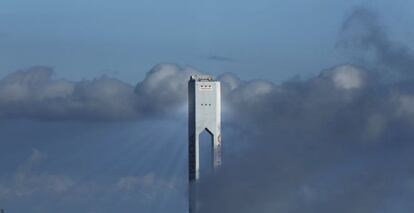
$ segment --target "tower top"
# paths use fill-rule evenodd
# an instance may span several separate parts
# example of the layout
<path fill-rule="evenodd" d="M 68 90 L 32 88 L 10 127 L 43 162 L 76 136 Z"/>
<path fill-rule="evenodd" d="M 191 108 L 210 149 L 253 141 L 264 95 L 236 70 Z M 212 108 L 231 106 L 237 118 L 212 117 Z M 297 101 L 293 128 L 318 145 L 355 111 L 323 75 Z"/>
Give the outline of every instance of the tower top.
<path fill-rule="evenodd" d="M 214 81 L 213 76 L 211 75 L 193 75 L 190 77 L 190 81 L 201 81 L 210 82 Z"/>

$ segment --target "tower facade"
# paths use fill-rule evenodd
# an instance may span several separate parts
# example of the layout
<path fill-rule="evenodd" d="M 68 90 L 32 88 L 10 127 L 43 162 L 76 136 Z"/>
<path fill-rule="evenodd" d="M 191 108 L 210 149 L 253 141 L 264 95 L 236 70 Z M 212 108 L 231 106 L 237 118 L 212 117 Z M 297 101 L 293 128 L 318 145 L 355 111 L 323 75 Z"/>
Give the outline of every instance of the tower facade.
<path fill-rule="evenodd" d="M 212 161 L 209 165 L 214 169 L 218 168 L 221 164 L 221 95 L 220 82 L 213 80 L 212 76 L 206 75 L 193 75 L 188 82 L 188 105 L 189 119 L 188 126 L 189 145 L 188 149 L 189 153 L 189 166 L 188 170 L 189 174 L 189 213 L 196 213 L 198 208 L 196 183 L 200 177 L 200 146 L 199 141 L 200 135 L 203 131 L 207 131 L 211 135 Z"/>

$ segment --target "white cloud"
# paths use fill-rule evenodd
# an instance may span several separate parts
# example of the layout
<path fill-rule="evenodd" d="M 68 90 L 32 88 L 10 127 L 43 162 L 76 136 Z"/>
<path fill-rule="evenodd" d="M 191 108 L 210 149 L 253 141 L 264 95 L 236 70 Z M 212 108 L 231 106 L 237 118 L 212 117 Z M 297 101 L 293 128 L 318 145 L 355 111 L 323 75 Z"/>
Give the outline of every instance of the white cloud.
<path fill-rule="evenodd" d="M 348 90 L 349 89 L 356 89 L 361 87 L 364 83 L 364 73 L 361 69 L 351 65 L 343 65 L 336 67 L 331 71 L 332 73 L 332 78 L 334 83 L 337 88 L 342 89 Z"/>

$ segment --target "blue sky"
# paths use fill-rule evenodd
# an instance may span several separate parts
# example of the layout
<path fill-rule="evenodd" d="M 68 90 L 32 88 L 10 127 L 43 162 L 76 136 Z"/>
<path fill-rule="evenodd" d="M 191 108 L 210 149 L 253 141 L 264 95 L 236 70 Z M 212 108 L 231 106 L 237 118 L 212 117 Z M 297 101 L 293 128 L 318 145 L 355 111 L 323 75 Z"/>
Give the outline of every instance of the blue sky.
<path fill-rule="evenodd" d="M 341 23 L 344 17 L 354 6 L 365 5 L 379 11 L 392 30 L 400 37 L 407 39 L 413 33 L 404 26 L 412 25 L 413 16 L 410 12 L 414 4 L 410 1 L 362 1 L 358 0 L 346 1 L 330 1 L 326 0 L 310 1 L 188 1 L 92 1 L 62 1 L 42 0 L 34 2 L 4 0 L 0 9 L 1 44 L 0 55 L 2 62 L 0 66 L 1 74 L 36 65 L 45 65 L 54 67 L 58 76 L 76 80 L 84 78 L 89 79 L 105 73 L 131 83 L 137 83 L 154 64 L 166 62 L 192 66 L 204 71 L 213 73 L 234 72 L 243 78 L 266 79 L 281 81 L 296 75 L 316 75 L 320 70 L 346 60 L 335 47 Z M 227 57 L 235 60 L 215 60 L 212 56 Z"/>
<path fill-rule="evenodd" d="M 250 1 L 131 0 L 119 1 L 103 0 L 73 1 L 40 0 L 36 1 L 4 0 L 0 3 L 0 175 L 0 207 L 9 212 L 86 212 L 147 212 L 151 213 L 182 212 L 187 209 L 187 135 L 186 87 L 190 74 L 212 73 L 222 82 L 223 116 L 223 167 L 218 173 L 207 177 L 200 183 L 201 198 L 205 204 L 202 212 L 282 212 L 397 213 L 412 212 L 414 191 L 413 153 L 414 103 L 413 46 L 414 2 L 407 0 L 388 1 L 384 0 Z"/>

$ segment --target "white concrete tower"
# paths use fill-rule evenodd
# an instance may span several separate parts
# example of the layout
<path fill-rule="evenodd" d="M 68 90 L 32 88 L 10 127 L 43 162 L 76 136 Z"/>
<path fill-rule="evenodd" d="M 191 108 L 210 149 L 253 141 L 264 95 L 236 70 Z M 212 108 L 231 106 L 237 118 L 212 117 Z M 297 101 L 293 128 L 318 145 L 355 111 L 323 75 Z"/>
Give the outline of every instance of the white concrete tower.
<path fill-rule="evenodd" d="M 200 135 L 203 131 L 207 131 L 212 137 L 211 146 L 213 151 L 210 166 L 215 169 L 221 165 L 221 107 L 220 82 L 213 80 L 212 76 L 206 75 L 195 75 L 190 78 L 188 86 L 189 131 L 188 129 L 189 145 L 188 149 L 189 153 L 189 213 L 196 213 L 198 208 L 196 194 L 197 196 L 196 183 L 200 177 L 200 154 L 199 146 L 200 148 L 199 139 Z"/>

